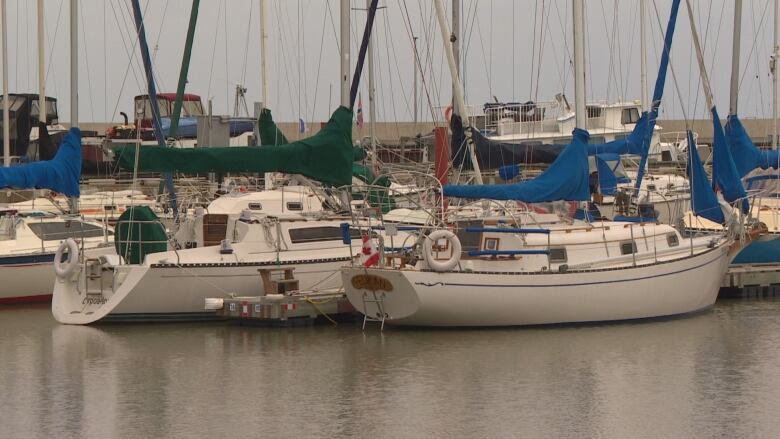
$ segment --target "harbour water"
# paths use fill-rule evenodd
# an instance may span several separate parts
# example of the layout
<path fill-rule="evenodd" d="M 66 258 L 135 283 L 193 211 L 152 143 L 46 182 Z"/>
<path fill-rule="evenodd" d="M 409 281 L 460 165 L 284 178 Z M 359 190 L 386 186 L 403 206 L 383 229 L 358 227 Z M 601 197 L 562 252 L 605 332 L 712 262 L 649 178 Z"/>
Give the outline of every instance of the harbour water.
<path fill-rule="evenodd" d="M 65 326 L 55 323 L 47 306 L 4 307 L 0 311 L 0 437 L 81 438 L 136 437 L 658 437 L 776 437 L 780 428 L 780 300 L 720 301 L 714 309 L 688 318 L 602 325 L 476 330 L 409 330 L 369 328 L 364 334 L 356 323 L 299 328 L 243 327 L 221 323 L 202 324 L 108 325 L 89 327 Z"/>

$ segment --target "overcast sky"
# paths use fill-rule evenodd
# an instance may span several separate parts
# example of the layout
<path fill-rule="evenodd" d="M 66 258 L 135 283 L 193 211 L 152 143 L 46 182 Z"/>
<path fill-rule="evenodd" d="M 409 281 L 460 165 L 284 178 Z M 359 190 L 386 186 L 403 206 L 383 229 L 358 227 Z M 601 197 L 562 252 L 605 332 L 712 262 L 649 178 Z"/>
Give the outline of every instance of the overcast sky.
<path fill-rule="evenodd" d="M 462 52 L 468 104 L 479 107 L 494 96 L 503 101 L 551 100 L 561 90 L 573 101 L 571 54 L 571 0 L 462 0 Z M 278 121 L 325 120 L 339 102 L 338 0 L 268 0 L 268 103 Z M 416 37 L 421 66 L 419 120 L 441 119 L 441 109 L 450 99 L 451 85 L 431 0 L 381 0 L 374 33 L 378 121 L 412 120 L 413 61 L 412 34 Z M 119 111 L 131 112 L 133 95 L 145 93 L 143 69 L 137 49 L 129 0 L 80 0 L 80 120 L 85 121 L 120 120 Z M 232 114 L 236 83 L 245 85 L 250 111 L 253 101 L 260 101 L 259 0 L 202 0 L 187 90 L 213 100 L 214 113 Z M 640 99 L 639 0 L 593 0 L 586 2 L 588 100 Z M 771 117 L 771 81 L 768 62 L 772 46 L 772 0 L 744 1 L 740 101 L 740 114 L 744 117 Z M 189 0 L 141 1 L 160 91 L 175 91 L 191 5 Z M 694 0 L 695 17 L 703 42 L 716 101 L 724 118 L 728 108 L 734 0 Z M 663 118 L 707 117 L 684 2 L 671 55 L 676 79 L 668 78 L 662 113 Z M 36 3 L 30 0 L 7 0 L 10 92 L 37 92 Z M 47 94 L 59 99 L 61 120 L 69 121 L 69 0 L 46 0 Z M 671 0 L 649 0 L 648 65 L 648 89 L 652 89 Z M 352 25 L 353 67 L 365 20 L 365 0 L 352 0 Z M 364 112 L 369 115 L 365 71 L 362 83 Z"/>

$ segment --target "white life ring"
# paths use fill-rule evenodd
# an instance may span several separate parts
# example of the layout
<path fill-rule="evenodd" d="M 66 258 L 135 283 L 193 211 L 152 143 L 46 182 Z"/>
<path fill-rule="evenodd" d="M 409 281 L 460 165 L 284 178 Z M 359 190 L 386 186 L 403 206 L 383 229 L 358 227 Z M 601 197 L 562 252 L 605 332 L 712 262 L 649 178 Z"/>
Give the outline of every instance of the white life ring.
<path fill-rule="evenodd" d="M 68 238 L 59 245 L 54 257 L 54 268 L 56 275 L 60 278 L 65 278 L 69 276 L 77 266 L 79 250 L 78 245 L 74 239 Z M 62 261 L 63 254 L 67 248 L 68 254 L 68 260 Z"/>
<path fill-rule="evenodd" d="M 426 263 L 429 267 L 435 271 L 440 272 L 450 271 L 456 267 L 459 262 L 462 248 L 459 238 L 452 232 L 448 230 L 437 230 L 428 235 L 423 244 L 423 256 Z M 450 258 L 445 260 L 437 260 L 433 253 L 433 246 L 439 239 L 445 239 L 449 242 L 451 253 Z"/>

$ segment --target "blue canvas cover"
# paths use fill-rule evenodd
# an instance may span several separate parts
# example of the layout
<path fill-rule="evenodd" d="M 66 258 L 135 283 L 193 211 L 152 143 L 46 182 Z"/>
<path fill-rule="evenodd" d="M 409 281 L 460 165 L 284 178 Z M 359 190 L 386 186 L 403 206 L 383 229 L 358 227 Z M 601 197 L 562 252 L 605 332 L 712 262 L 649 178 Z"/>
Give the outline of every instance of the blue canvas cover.
<path fill-rule="evenodd" d="M 563 200 L 572 201 L 586 201 L 590 199 L 589 182 L 589 169 L 586 149 L 589 136 L 587 131 L 576 128 L 573 132 L 573 140 L 550 166 L 539 176 L 532 180 L 512 184 L 490 185 L 446 185 L 443 189 L 444 196 L 478 199 L 513 200 L 533 203 Z"/>
<path fill-rule="evenodd" d="M 692 209 L 695 215 L 703 217 L 711 221 L 721 224 L 725 224 L 725 219 L 716 196 L 712 189 L 706 173 L 700 159 L 693 134 L 690 130 L 687 132 L 688 142 L 688 175 L 690 180 Z"/>
<path fill-rule="evenodd" d="M 723 194 L 725 200 L 732 203 L 740 200 L 740 206 L 744 213 L 749 213 L 749 205 L 746 192 L 742 184 L 741 179 L 736 167 L 722 126 L 716 109 L 714 106 L 711 110 L 713 122 L 713 189 L 720 190 Z"/>
<path fill-rule="evenodd" d="M 620 155 L 612 153 L 613 154 L 599 154 L 595 156 L 596 168 L 598 173 L 599 183 L 599 191 L 605 195 L 614 195 L 616 191 L 618 183 L 626 183 L 630 180 L 624 176 L 619 176 L 616 174 L 617 170 L 621 163 Z"/>
<path fill-rule="evenodd" d="M 71 128 L 62 141 L 55 156 L 52 160 L 35 162 L 16 166 L 0 168 L 0 187 L 8 187 L 24 189 L 39 188 L 49 189 L 63 194 L 67 196 L 80 196 L 79 184 L 82 160 L 81 139 L 81 131 L 77 128 Z"/>
<path fill-rule="evenodd" d="M 179 124 L 177 131 L 177 138 L 197 138 L 197 118 L 193 117 L 180 117 Z M 229 123 L 230 136 L 233 137 L 237 136 L 243 133 L 253 131 L 254 128 L 252 122 L 246 121 L 231 120 Z M 163 135 L 167 138 L 170 133 L 171 121 L 171 117 L 162 117 L 161 122 Z"/>
<path fill-rule="evenodd" d="M 780 167 L 780 158 L 778 151 L 766 150 L 761 150 L 757 148 L 748 135 L 737 115 L 728 115 L 725 129 L 725 133 L 734 163 L 740 176 L 743 177 L 756 168 L 767 169 Z"/>

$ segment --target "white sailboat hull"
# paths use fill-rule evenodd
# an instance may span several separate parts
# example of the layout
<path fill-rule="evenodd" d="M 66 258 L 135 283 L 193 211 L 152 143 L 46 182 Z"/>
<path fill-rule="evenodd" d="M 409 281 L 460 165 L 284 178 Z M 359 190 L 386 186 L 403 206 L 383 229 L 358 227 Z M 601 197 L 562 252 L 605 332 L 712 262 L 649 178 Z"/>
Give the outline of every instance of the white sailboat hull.
<path fill-rule="evenodd" d="M 684 259 L 616 270 L 599 270 L 559 273 L 519 273 L 455 272 L 437 273 L 429 271 L 349 268 L 341 270 L 348 299 L 357 310 L 369 316 L 378 316 L 382 306 L 388 324 L 423 326 L 506 326 L 625 320 L 684 314 L 711 307 L 716 299 L 721 279 L 729 261 L 728 245 L 722 244 L 713 249 Z M 387 280 L 389 284 L 373 279 L 372 290 L 366 289 L 360 276 L 373 275 Z"/>
<path fill-rule="evenodd" d="M 241 264 L 227 262 L 183 265 L 135 265 L 115 267 L 113 275 L 107 273 L 103 293 L 99 295 L 93 281 L 90 286 L 93 301 L 80 292 L 85 291 L 83 273 L 76 279 L 56 279 L 52 303 L 52 312 L 57 321 L 67 324 L 89 324 L 99 320 L 118 321 L 191 320 L 216 318 L 214 311 L 205 311 L 205 298 L 228 297 L 229 293 L 238 296 L 257 296 L 262 294 L 262 284 L 258 268 L 295 268 L 295 277 L 300 283 L 300 289 L 325 288 L 336 288 L 340 286 L 339 269 L 349 257 L 302 261 L 269 261 Z M 111 276 L 123 278 L 122 283 L 114 292 L 111 288 Z"/>

